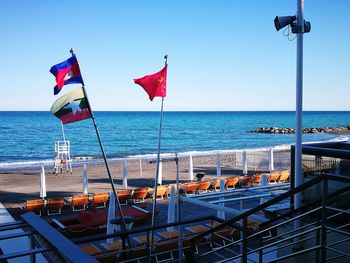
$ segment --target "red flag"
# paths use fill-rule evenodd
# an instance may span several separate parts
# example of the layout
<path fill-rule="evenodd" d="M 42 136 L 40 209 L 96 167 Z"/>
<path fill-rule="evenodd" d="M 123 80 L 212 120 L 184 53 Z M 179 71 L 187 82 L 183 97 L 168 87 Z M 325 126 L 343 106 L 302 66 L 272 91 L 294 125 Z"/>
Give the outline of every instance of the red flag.
<path fill-rule="evenodd" d="M 134 83 L 139 85 L 146 91 L 149 96 L 149 98 L 152 102 L 155 96 L 164 98 L 166 95 L 167 65 L 165 65 L 165 67 L 160 71 L 151 75 L 147 75 L 141 78 L 135 79 L 134 78 Z"/>

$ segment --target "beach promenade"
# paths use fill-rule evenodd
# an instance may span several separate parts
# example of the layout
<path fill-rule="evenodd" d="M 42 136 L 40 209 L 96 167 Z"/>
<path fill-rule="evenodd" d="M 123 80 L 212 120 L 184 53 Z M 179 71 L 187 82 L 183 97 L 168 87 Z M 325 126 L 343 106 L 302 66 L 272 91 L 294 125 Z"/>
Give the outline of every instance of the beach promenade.
<path fill-rule="evenodd" d="M 35 168 L 37 169 L 9 171 L 0 173 L 0 200 L 12 215 L 16 218 L 24 212 L 23 208 L 26 200 L 36 199 L 40 199 L 40 181 L 41 165 Z M 192 175 L 190 171 L 190 159 L 187 157 L 179 158 L 179 178 L 182 183 L 189 182 L 192 176 L 196 181 L 195 173 L 202 172 L 206 173 L 204 179 L 213 179 L 222 176 L 239 176 L 243 175 L 244 166 L 243 162 L 242 152 L 232 152 L 225 155 L 215 154 L 203 156 L 192 156 Z M 52 166 L 45 166 L 47 198 L 58 197 L 68 197 L 74 195 L 83 193 L 83 165 L 73 168 L 72 174 L 64 172 L 57 175 L 52 173 Z M 127 185 L 128 189 L 133 189 L 143 187 L 154 187 L 154 182 L 156 165 L 155 161 L 132 159 L 127 162 Z M 102 164 L 87 164 L 88 176 L 88 193 L 108 192 L 112 191 L 105 166 Z M 248 174 L 254 174 L 260 171 L 268 171 L 269 167 L 268 157 L 269 153 L 268 148 L 263 151 L 257 152 L 248 152 L 246 157 L 247 161 L 247 170 Z M 176 162 L 172 159 L 162 161 L 162 184 L 164 185 L 176 182 Z M 123 186 L 123 162 L 110 160 L 110 164 L 111 172 L 116 190 L 125 189 Z M 289 169 L 289 151 L 284 150 L 274 153 L 275 165 L 280 166 L 276 169 Z M 162 211 L 156 219 L 162 222 L 166 221 L 167 211 L 167 199 L 157 201 L 157 208 Z M 152 201 L 148 200 L 149 205 L 148 209 L 152 210 Z M 191 218 L 191 212 L 185 214 Z M 193 216 L 197 216 L 195 212 Z M 190 209 L 187 211 L 194 211 Z"/>

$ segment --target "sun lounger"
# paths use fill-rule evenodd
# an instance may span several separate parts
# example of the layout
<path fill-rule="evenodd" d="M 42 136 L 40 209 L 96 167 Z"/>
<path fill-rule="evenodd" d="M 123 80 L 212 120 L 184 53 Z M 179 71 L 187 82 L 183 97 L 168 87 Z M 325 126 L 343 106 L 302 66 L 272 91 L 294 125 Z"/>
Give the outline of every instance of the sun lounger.
<path fill-rule="evenodd" d="M 123 246 L 122 241 L 123 240 L 116 240 L 110 243 L 101 243 L 101 246 L 108 250 L 121 250 Z"/>
<path fill-rule="evenodd" d="M 25 204 L 25 211 L 29 212 L 30 211 L 31 211 L 38 214 L 40 217 L 44 208 L 45 202 L 45 200 L 43 199 L 36 199 L 34 200 L 27 200 Z"/>
<path fill-rule="evenodd" d="M 174 231 L 164 231 L 159 233 L 160 237 L 161 236 L 165 239 L 167 239 L 178 238 L 180 233 L 179 232 L 178 230 L 174 229 Z"/>
<path fill-rule="evenodd" d="M 99 249 L 94 245 L 84 245 L 86 246 L 82 246 L 79 248 L 88 254 L 92 256 L 102 251 Z"/>
<path fill-rule="evenodd" d="M 186 195 L 190 194 L 194 194 L 195 192 L 198 188 L 200 184 L 199 182 L 188 182 L 190 183 L 186 183 L 182 185 L 182 189 Z"/>
<path fill-rule="evenodd" d="M 286 170 L 287 171 L 282 171 L 280 177 L 278 181 L 282 183 L 282 182 L 286 182 L 289 181 L 290 173 L 290 171 Z"/>
<path fill-rule="evenodd" d="M 161 185 L 157 187 L 157 190 L 156 197 L 160 199 L 163 199 L 168 187 L 169 186 L 163 185 Z M 153 199 L 154 195 L 154 191 L 156 191 L 152 189 L 151 193 L 150 194 L 150 195 Z"/>
<path fill-rule="evenodd" d="M 85 210 L 88 204 L 88 195 L 75 195 L 77 196 L 73 196 L 71 201 L 70 204 L 74 212 L 77 211 L 81 211 Z"/>
<path fill-rule="evenodd" d="M 197 190 L 198 193 L 208 192 L 208 190 L 211 184 L 211 181 L 209 180 L 204 180 L 200 182 L 198 187 Z"/>
<path fill-rule="evenodd" d="M 250 186 L 253 180 L 253 176 L 245 176 L 243 177 L 242 186 L 248 187 L 249 186 Z"/>
<path fill-rule="evenodd" d="M 105 193 L 95 193 L 92 198 L 92 205 L 97 208 L 105 208 L 106 206 L 106 204 L 109 198 L 109 193 L 107 192 L 103 192 Z"/>
<path fill-rule="evenodd" d="M 117 193 L 118 199 L 121 205 L 122 204 L 127 204 L 127 202 L 130 198 L 132 195 L 132 190 L 118 190 Z"/>
<path fill-rule="evenodd" d="M 193 225 L 195 226 L 190 226 L 186 227 L 191 233 L 196 234 L 202 233 L 209 230 L 209 228 L 205 226 L 201 225 Z"/>
<path fill-rule="evenodd" d="M 223 180 L 224 180 L 224 184 L 226 184 L 227 178 L 223 177 L 216 179 L 211 182 L 210 190 L 211 188 L 214 191 L 216 191 L 220 190 L 220 181 Z"/>
<path fill-rule="evenodd" d="M 234 189 L 239 180 L 239 177 L 237 176 L 232 176 L 228 178 L 225 184 L 225 187 L 228 189 Z"/>
<path fill-rule="evenodd" d="M 146 197 L 148 192 L 148 188 L 139 188 L 134 190 L 133 191 L 133 192 L 131 196 L 128 201 L 129 203 L 129 201 L 133 201 L 135 203 L 140 203 L 144 202 L 145 197 Z"/>
<path fill-rule="evenodd" d="M 165 195 L 166 197 L 170 196 L 171 186 L 174 186 L 175 190 L 175 194 L 177 191 L 177 185 L 175 184 L 169 184 L 165 193 Z M 179 188 L 181 189 L 182 188 L 182 184 L 179 184 Z"/>
<path fill-rule="evenodd" d="M 47 200 L 46 207 L 47 215 L 54 215 L 61 214 L 61 211 L 64 205 L 64 199 L 63 197 L 59 197 L 57 198 L 50 198 Z"/>
<path fill-rule="evenodd" d="M 213 234 L 210 241 L 216 243 L 221 243 L 224 245 L 240 238 L 240 231 L 231 227 L 226 227 L 224 228 L 219 230 L 213 233 Z"/>
<path fill-rule="evenodd" d="M 255 175 L 251 182 L 251 185 L 260 185 L 262 181 L 262 175 L 263 174 L 259 173 Z"/>
<path fill-rule="evenodd" d="M 171 261 L 171 263 L 174 259 L 174 257 L 173 252 L 178 249 L 178 240 L 176 239 L 166 239 L 168 240 L 158 242 L 154 247 L 155 259 L 156 263 L 160 262 Z"/>
<path fill-rule="evenodd" d="M 101 251 L 94 254 L 93 255 L 98 262 L 103 263 L 113 263 L 118 262 L 117 259 L 118 253 L 119 255 L 119 250 L 101 250 Z"/>
<path fill-rule="evenodd" d="M 149 242 L 151 242 L 152 237 L 151 236 L 147 237 L 147 235 L 144 235 L 140 236 L 136 236 L 132 238 L 139 244 L 146 244 L 148 242 L 148 238 L 149 238 Z M 160 240 L 158 237 L 154 236 L 154 241 L 157 242 Z"/>
<path fill-rule="evenodd" d="M 269 183 L 274 182 L 276 183 L 279 179 L 281 175 L 281 172 L 279 171 L 275 171 L 273 172 L 268 175 L 268 179 Z"/>
<path fill-rule="evenodd" d="M 144 245 L 140 245 L 142 246 L 137 246 L 126 250 L 119 255 L 118 261 L 113 261 L 116 262 L 122 261 L 122 259 L 133 260 L 128 262 L 140 262 L 138 259 L 144 258 L 148 253 L 147 249 L 145 249 Z M 98 257 L 97 259 L 99 260 Z M 140 261 L 143 262 L 145 261 Z"/>

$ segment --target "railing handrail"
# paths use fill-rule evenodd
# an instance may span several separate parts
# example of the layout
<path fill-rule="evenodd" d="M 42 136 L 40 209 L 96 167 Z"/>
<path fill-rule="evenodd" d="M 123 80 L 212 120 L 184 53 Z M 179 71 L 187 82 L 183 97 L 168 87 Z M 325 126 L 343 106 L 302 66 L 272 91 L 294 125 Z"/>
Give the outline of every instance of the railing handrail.
<path fill-rule="evenodd" d="M 319 198 L 315 200 L 303 205 L 296 209 L 294 209 L 286 213 L 284 213 L 273 218 L 268 221 L 260 223 L 260 227 L 265 227 L 265 225 L 269 225 L 274 222 L 277 221 L 278 221 L 295 213 L 302 211 L 313 206 L 314 206 L 322 201 L 322 198 Z M 350 186 L 348 186 L 331 193 L 327 196 L 327 199 L 330 199 L 337 196 L 342 193 L 350 191 Z"/>
<path fill-rule="evenodd" d="M 247 218 L 257 212 L 262 210 L 283 200 L 294 195 L 323 181 L 326 179 L 328 180 L 332 180 L 350 183 L 350 178 L 343 176 L 328 174 L 321 174 L 307 182 L 276 197 L 260 205 L 230 219 L 221 224 L 202 233 L 194 237 L 191 241 L 191 246 L 193 247 L 196 241 L 199 239 L 209 235 L 219 230 L 224 227 L 243 219 L 243 218 Z M 295 214 L 295 210 L 291 212 Z M 299 208 L 298 211 L 302 209 Z"/>
<path fill-rule="evenodd" d="M 169 227 L 171 227 L 183 225 L 190 224 L 202 221 L 213 220 L 220 222 L 224 222 L 224 220 L 215 216 L 207 216 L 205 217 L 197 218 L 184 221 L 171 223 L 163 224 L 152 227 L 136 229 L 137 230 L 129 230 L 124 232 L 122 231 L 110 234 L 102 234 L 91 237 L 73 238 L 72 241 L 77 244 L 91 242 L 102 239 L 105 239 L 117 237 L 124 237 L 124 238 L 129 235 L 135 234 L 143 232 L 148 232 L 152 231 Z"/>

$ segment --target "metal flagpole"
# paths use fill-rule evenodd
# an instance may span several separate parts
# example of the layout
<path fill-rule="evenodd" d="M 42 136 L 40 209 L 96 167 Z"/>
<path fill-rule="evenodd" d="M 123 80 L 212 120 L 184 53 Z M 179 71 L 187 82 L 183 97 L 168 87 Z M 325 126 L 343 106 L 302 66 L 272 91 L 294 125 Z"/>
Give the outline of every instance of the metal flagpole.
<path fill-rule="evenodd" d="M 125 221 L 117 194 L 111 174 L 107 159 L 100 136 L 96 123 L 87 94 L 84 85 L 82 85 L 83 92 L 86 99 L 88 108 L 91 115 L 91 116 L 95 130 L 101 150 L 104 161 L 112 188 L 114 196 L 115 197 L 122 222 L 122 226 L 123 231 L 126 231 L 126 226 Z M 70 52 L 73 56 L 74 52 L 72 48 Z M 128 241 L 128 242 L 130 246 L 130 241 L 127 237 Z M 123 241 L 123 245 L 124 247 L 124 243 Z"/>
<path fill-rule="evenodd" d="M 154 188 L 153 208 L 152 211 L 152 222 L 151 226 L 154 227 L 155 221 L 156 204 L 157 192 L 158 179 L 159 173 L 160 153 L 161 137 L 162 133 L 163 113 L 163 109 L 164 97 L 162 97 L 160 119 L 159 137 L 158 140 L 157 159 L 156 166 L 156 174 Z M 152 243 L 153 245 L 154 237 L 154 232 L 152 229 Z M 164 56 L 165 61 L 165 65 L 167 65 L 167 55 Z"/>

